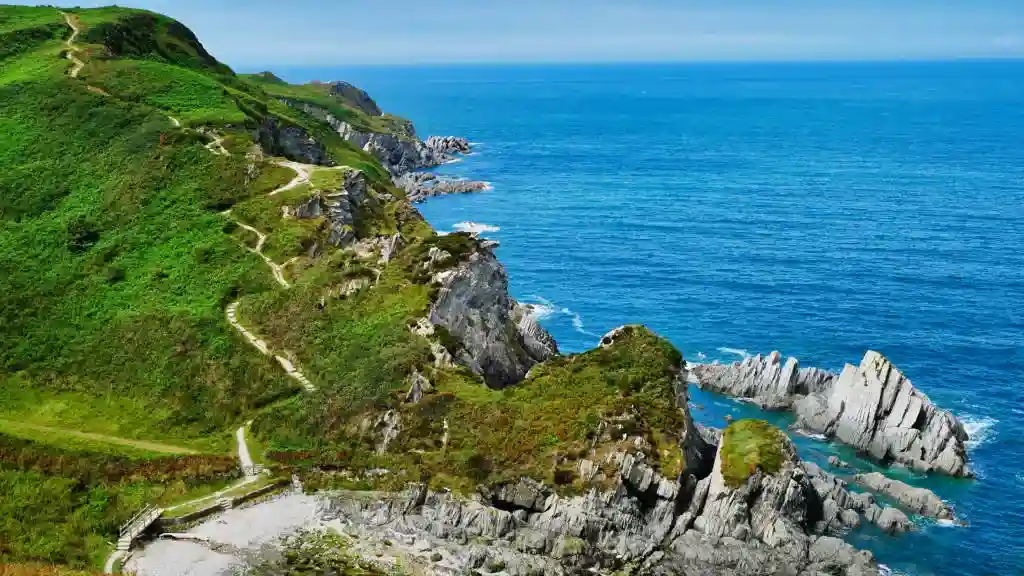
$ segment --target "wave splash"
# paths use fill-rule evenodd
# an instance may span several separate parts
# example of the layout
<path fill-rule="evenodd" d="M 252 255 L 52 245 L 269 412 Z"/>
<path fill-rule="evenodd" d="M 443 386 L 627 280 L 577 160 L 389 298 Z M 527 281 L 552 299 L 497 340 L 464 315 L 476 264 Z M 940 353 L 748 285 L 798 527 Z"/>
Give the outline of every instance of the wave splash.
<path fill-rule="evenodd" d="M 466 221 L 457 223 L 453 227 L 453 229 L 458 232 L 464 232 L 472 234 L 480 234 L 500 231 L 501 227 L 486 224 Z"/>
<path fill-rule="evenodd" d="M 742 359 L 746 359 L 752 357 L 746 349 L 741 349 L 726 347 L 720 347 L 716 349 L 723 354 L 732 354 L 740 356 Z"/>
<path fill-rule="evenodd" d="M 977 417 L 969 414 L 959 418 L 969 436 L 969 440 L 964 445 L 970 450 L 974 450 L 994 436 L 994 427 L 1000 420 L 988 417 Z"/>
<path fill-rule="evenodd" d="M 530 304 L 534 317 L 539 321 L 549 319 L 557 315 L 570 317 L 573 327 L 578 333 L 595 338 L 601 339 L 601 335 L 592 332 L 587 330 L 580 314 L 575 312 L 568 308 L 558 306 L 549 300 L 540 296 L 535 296 L 531 297 L 538 302 Z"/>

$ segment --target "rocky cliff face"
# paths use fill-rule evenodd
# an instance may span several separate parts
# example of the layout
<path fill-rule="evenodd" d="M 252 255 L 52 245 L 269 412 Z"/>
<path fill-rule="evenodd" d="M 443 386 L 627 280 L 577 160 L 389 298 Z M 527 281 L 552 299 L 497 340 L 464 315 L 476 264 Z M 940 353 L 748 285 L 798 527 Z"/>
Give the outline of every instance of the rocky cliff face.
<path fill-rule="evenodd" d="M 761 575 L 790 574 L 876 575 L 879 571 L 870 553 L 859 551 L 827 533 L 831 525 L 822 521 L 825 495 L 818 493 L 815 482 L 790 446 L 784 468 L 775 474 L 754 473 L 743 485 L 730 489 L 723 480 L 718 461 L 710 475 L 702 479 L 690 474 L 678 479 L 664 477 L 645 463 L 642 455 L 619 450 L 608 455 L 602 469 L 613 470 L 611 482 L 595 485 L 580 496 L 565 496 L 534 480 L 523 479 L 481 489 L 478 495 L 468 498 L 415 485 L 403 493 L 370 499 L 354 493 L 335 496 L 329 514 L 334 525 L 362 542 L 385 539 L 424 574 L 461 574 L 481 570 L 514 576 L 628 572 L 639 574 Z M 580 464 L 582 479 L 598 465 L 584 459 Z"/>
<path fill-rule="evenodd" d="M 360 171 L 346 170 L 340 187 L 337 191 L 324 194 L 316 192 L 292 210 L 294 217 L 301 219 L 325 218 L 328 228 L 326 243 L 339 248 L 346 247 L 356 240 L 355 227 L 361 211 L 369 208 L 368 203 L 377 202 L 368 187 L 364 176 Z M 314 246 L 309 249 L 312 256 L 320 252 L 321 246 Z"/>
<path fill-rule="evenodd" d="M 330 89 L 330 93 L 340 98 L 346 102 L 370 116 L 382 116 L 383 112 L 377 104 L 367 92 L 353 85 L 343 81 L 336 81 L 331 84 Z"/>
<path fill-rule="evenodd" d="M 281 156 L 294 161 L 310 164 L 332 167 L 335 163 L 322 145 L 302 128 L 284 123 L 269 116 L 258 127 L 253 138 L 258 141 L 265 153 L 275 156 Z"/>
<path fill-rule="evenodd" d="M 782 359 L 776 351 L 766 357 L 760 355 L 729 365 L 712 364 L 691 366 L 691 378 L 702 388 L 751 401 L 767 409 L 793 409 L 800 425 L 860 449 L 883 462 L 894 461 L 920 471 L 936 471 L 955 476 L 971 476 L 964 444 L 968 438 L 962 424 L 953 415 L 934 406 L 904 375 L 879 353 L 869 350 L 858 368 L 848 364 L 842 374 L 836 375 L 816 368 L 800 369 L 796 358 Z"/>
<path fill-rule="evenodd" d="M 430 322 L 436 326 L 441 326 L 459 342 L 459 350 L 452 351 L 458 361 L 483 377 L 491 388 L 502 388 L 522 380 L 532 366 L 557 354 L 558 350 L 553 338 L 508 294 L 508 282 L 504 268 L 489 250 L 480 247 L 454 267 L 438 272 L 433 279 L 441 287 L 429 314 Z M 435 264 L 447 261 L 451 255 L 435 254 L 432 260 Z"/>
<path fill-rule="evenodd" d="M 411 171 L 440 165 L 452 159 L 452 154 L 458 150 L 469 150 L 469 144 L 465 139 L 449 137 L 431 138 L 426 144 L 416 136 L 411 124 L 406 122 L 403 127 L 397 126 L 393 133 L 361 131 L 349 123 L 338 118 L 323 108 L 306 102 L 286 99 L 281 99 L 284 103 L 328 124 L 347 142 L 377 158 L 394 177 Z"/>

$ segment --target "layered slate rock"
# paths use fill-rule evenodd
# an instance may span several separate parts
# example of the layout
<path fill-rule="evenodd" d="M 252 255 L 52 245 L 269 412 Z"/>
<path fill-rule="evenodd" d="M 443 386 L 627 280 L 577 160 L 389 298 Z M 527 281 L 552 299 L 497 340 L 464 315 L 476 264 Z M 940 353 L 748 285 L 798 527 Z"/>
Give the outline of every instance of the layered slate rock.
<path fill-rule="evenodd" d="M 266 153 L 273 156 L 281 156 L 293 161 L 309 164 L 325 166 L 335 166 L 334 161 L 323 145 L 302 128 L 292 125 L 268 116 L 264 121 L 260 123 L 254 134 L 254 138 Z"/>
<path fill-rule="evenodd" d="M 953 509 L 931 491 L 923 488 L 914 487 L 897 480 L 889 478 L 877 472 L 863 474 L 858 474 L 853 478 L 856 483 L 868 489 L 884 494 L 903 506 L 915 513 L 939 519 L 954 519 Z"/>
<path fill-rule="evenodd" d="M 767 356 L 757 355 L 732 364 L 698 364 L 691 366 L 691 374 L 701 388 L 750 401 L 765 409 L 787 409 L 801 396 L 822 391 L 830 386 L 835 376 L 829 372 L 815 368 L 800 369 L 798 359 L 790 357 L 783 361 L 779 352 L 773 352 Z"/>
<path fill-rule="evenodd" d="M 489 185 L 485 182 L 459 179 L 443 178 L 431 173 L 421 172 L 409 172 L 394 179 L 394 184 L 406 192 L 408 200 L 413 203 L 421 202 L 432 197 L 445 195 L 471 193 L 486 190 Z"/>
<path fill-rule="evenodd" d="M 281 99 L 282 102 L 328 124 L 339 136 L 354 146 L 372 155 L 395 177 L 419 169 L 437 166 L 453 160 L 453 153 L 464 148 L 468 151 L 468 142 L 461 138 L 449 137 L 432 138 L 429 145 L 418 138 L 411 123 L 395 120 L 392 132 L 376 132 L 361 130 L 349 123 L 340 119 L 325 108 L 303 101 L 287 99 Z"/>
<path fill-rule="evenodd" d="M 878 352 L 868 351 L 859 366 L 847 365 L 840 376 L 815 368 L 800 368 L 798 360 L 791 357 L 784 361 L 778 352 L 750 357 L 732 364 L 703 364 L 690 366 L 691 380 L 702 388 L 749 401 L 766 409 L 790 409 L 796 412 L 799 426 L 856 447 L 881 462 L 897 462 L 918 471 L 934 471 L 956 476 L 973 476 L 968 466 L 965 444 L 968 436 L 961 422 L 949 412 L 939 409 L 894 366 Z"/>
<path fill-rule="evenodd" d="M 484 378 L 485 382 L 492 388 L 502 388 L 523 380 L 531 367 L 558 354 L 557 346 L 554 340 L 508 293 L 508 279 L 504 268 L 489 249 L 479 248 L 454 267 L 439 273 L 433 279 L 439 286 L 438 295 L 430 309 L 429 318 L 432 324 L 442 327 L 461 344 L 458 350 L 452 352 L 456 360 Z M 439 252 L 431 256 L 431 262 L 441 263 L 448 258 Z"/>
<path fill-rule="evenodd" d="M 914 387 L 909 379 L 878 352 L 868 351 L 859 366 L 847 365 L 830 389 L 820 394 L 812 394 L 793 404 L 800 425 L 860 449 L 883 462 L 894 461 L 919 471 L 936 471 L 955 476 L 970 476 L 965 445 L 968 436 L 961 422 L 951 414 L 934 406 L 928 398 Z"/>

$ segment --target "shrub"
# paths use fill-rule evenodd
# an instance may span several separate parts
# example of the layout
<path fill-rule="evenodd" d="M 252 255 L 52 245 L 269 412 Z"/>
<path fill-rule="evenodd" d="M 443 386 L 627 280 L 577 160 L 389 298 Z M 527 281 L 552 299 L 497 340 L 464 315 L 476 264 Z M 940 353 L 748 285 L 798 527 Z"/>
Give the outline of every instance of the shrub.
<path fill-rule="evenodd" d="M 721 452 L 723 476 L 727 485 L 734 488 L 741 486 L 753 473 L 759 469 L 768 474 L 774 474 L 780 470 L 785 459 L 785 451 L 788 440 L 783 432 L 767 422 L 760 420 L 739 420 L 730 424 L 723 433 Z"/>

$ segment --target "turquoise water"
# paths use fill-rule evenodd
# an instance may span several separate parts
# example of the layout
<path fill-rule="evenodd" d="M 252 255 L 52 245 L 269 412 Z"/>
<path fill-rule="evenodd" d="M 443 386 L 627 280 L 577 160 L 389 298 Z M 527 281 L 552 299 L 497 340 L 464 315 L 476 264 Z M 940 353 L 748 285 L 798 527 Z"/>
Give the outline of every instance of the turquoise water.
<path fill-rule="evenodd" d="M 922 520 L 918 532 L 896 539 L 864 530 L 850 536 L 893 570 L 904 574 L 1024 574 L 1024 272 L 1024 63 L 369 68 L 283 71 L 288 80 L 345 78 L 367 89 L 386 110 L 414 119 L 421 134 L 461 134 L 478 143 L 476 154 L 442 171 L 492 182 L 493 192 L 431 200 L 420 210 L 441 231 L 465 220 L 491 225 L 516 298 L 546 305 L 545 323 L 567 352 L 593 347 L 600 334 L 623 323 L 645 323 L 673 341 L 689 359 L 738 359 L 741 354 L 779 350 L 809 365 L 838 369 L 873 347 L 886 355 L 938 404 L 963 418 L 974 435 L 970 456 L 980 477 L 970 481 L 902 476 L 953 501 L 968 527 L 943 527 Z M 701 422 L 721 426 L 725 415 L 757 414 L 752 408 L 696 391 L 694 416 Z M 851 453 L 814 439 L 796 438 L 805 458 L 821 461 L 834 452 L 853 460 Z"/>

